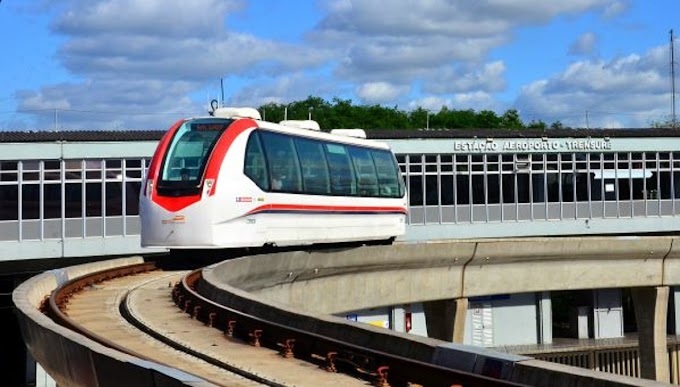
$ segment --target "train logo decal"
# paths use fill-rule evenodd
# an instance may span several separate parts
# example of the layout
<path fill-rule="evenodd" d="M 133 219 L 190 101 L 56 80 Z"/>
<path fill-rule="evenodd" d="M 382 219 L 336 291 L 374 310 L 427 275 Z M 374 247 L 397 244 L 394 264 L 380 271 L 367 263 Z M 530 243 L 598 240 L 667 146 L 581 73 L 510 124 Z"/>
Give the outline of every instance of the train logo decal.
<path fill-rule="evenodd" d="M 176 215 L 171 218 L 167 219 L 164 219 L 160 222 L 163 224 L 170 224 L 185 223 L 186 219 L 187 218 L 183 215 Z"/>

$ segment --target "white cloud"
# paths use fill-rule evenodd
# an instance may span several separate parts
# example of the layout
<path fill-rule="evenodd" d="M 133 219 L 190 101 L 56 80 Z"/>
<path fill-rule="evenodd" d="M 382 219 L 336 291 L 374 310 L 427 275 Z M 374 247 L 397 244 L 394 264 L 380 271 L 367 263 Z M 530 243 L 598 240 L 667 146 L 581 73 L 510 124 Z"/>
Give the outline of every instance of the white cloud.
<path fill-rule="evenodd" d="M 137 1 L 131 0 L 71 0 L 54 5 L 59 13 L 52 25 L 53 31 L 65 37 L 64 44 L 58 48 L 57 57 L 61 64 L 80 81 L 45 86 L 35 91 L 23 91 L 18 94 L 19 110 L 32 112 L 37 105 L 55 105 L 56 101 L 61 101 L 60 108 L 73 110 L 70 123 L 74 128 L 100 121 L 101 128 L 114 125 L 112 115 L 101 114 L 97 117 L 87 111 L 112 112 L 125 115 L 126 125 L 137 127 L 157 127 L 159 122 L 167 121 L 147 112 L 172 112 L 189 111 L 193 115 L 202 103 L 191 102 L 189 95 L 226 76 L 237 77 L 254 80 L 286 76 L 302 69 L 317 69 L 329 60 L 329 50 L 259 38 L 250 34 L 226 30 L 227 19 L 244 8 L 245 1 L 200 0 L 196 1 L 162 0 Z M 261 99 L 276 98 L 262 95 Z"/>
<path fill-rule="evenodd" d="M 445 68 L 435 74 L 431 74 L 432 77 L 426 80 L 423 87 L 423 91 L 427 93 L 443 94 L 467 92 L 474 91 L 495 92 L 503 90 L 506 86 L 506 82 L 504 78 L 505 72 L 505 64 L 501 61 L 494 61 L 496 62 L 486 63 L 481 66 L 453 67 Z"/>
<path fill-rule="evenodd" d="M 355 90 L 358 97 L 369 103 L 385 103 L 396 100 L 399 97 L 409 92 L 409 86 L 398 86 L 385 82 L 370 82 L 361 85 Z"/>
<path fill-rule="evenodd" d="M 111 35 L 134 35 L 182 38 L 187 35 L 208 36 L 222 32 L 224 23 L 223 16 L 228 13 L 242 10 L 245 5 L 245 1 L 237 0 L 197 0 L 193 1 L 171 0 L 101 0 L 97 1 L 83 0 L 72 0 L 65 3 L 70 6 L 54 23 L 54 31 L 70 36 Z"/>
<path fill-rule="evenodd" d="M 624 1 L 614 1 L 609 4 L 605 9 L 603 15 L 607 19 L 611 19 L 620 15 L 626 12 L 630 7 L 630 0 L 626 0 Z"/>
<path fill-rule="evenodd" d="M 650 50 L 643 55 L 629 55 L 606 62 L 601 60 L 575 62 L 562 72 L 548 79 L 537 80 L 523 87 L 515 105 L 526 114 L 534 115 L 548 122 L 560 120 L 563 124 L 580 127 L 585 126 L 585 117 L 587 113 L 590 127 L 609 127 L 615 125 L 630 127 L 640 127 L 649 126 L 652 121 L 658 121 L 663 111 L 668 109 L 670 98 L 670 80 L 668 74 L 668 66 L 662 54 L 664 47 L 658 47 Z"/>
<path fill-rule="evenodd" d="M 422 108 L 434 113 L 438 112 L 443 107 L 456 110 L 466 110 L 471 109 L 477 111 L 485 110 L 502 111 L 507 108 L 501 104 L 490 94 L 480 91 L 475 92 L 454 94 L 450 97 L 446 98 L 434 96 L 428 96 L 410 101 L 407 105 L 409 110 L 418 108 Z"/>
<path fill-rule="evenodd" d="M 262 38 L 253 33 L 230 29 L 230 20 L 244 15 L 248 0 L 147 1 L 122 0 L 47 0 L 59 12 L 51 27 L 65 42 L 57 49 L 57 59 L 76 81 L 51 85 L 18 94 L 19 108 L 26 111 L 40 105 L 85 111 L 129 112 L 124 125 L 132 127 L 157 127 L 160 120 L 146 112 L 203 113 L 204 101 L 191 100 L 221 78 L 237 79 L 228 99 L 239 105 L 258 105 L 268 102 L 283 102 L 310 96 L 359 98 L 367 102 L 416 106 L 486 109 L 501 108 L 496 95 L 507 90 L 508 62 L 491 57 L 493 50 L 511 42 L 516 29 L 543 25 L 558 17 L 599 11 L 606 17 L 625 11 L 628 3 L 617 0 L 578 0 L 557 2 L 530 0 L 492 0 L 481 2 L 434 0 L 422 1 L 334 0 L 321 3 L 327 13 L 300 43 L 291 43 L 275 38 Z M 517 100 L 531 107 L 541 104 L 533 99 L 545 98 L 558 105 L 570 102 L 559 98 L 578 87 L 591 96 L 627 87 L 643 88 L 664 81 L 657 68 L 659 59 L 647 53 L 641 58 L 627 57 L 608 62 L 578 62 L 547 81 L 543 88 L 530 94 L 531 84 Z M 595 48 L 596 36 L 585 34 L 573 46 L 574 51 L 584 53 Z M 73 125 L 91 125 L 83 114 L 74 118 Z M 104 114 L 99 115 L 103 126 L 116 124 Z M 642 70 L 637 74 L 628 67 Z"/>
<path fill-rule="evenodd" d="M 568 52 L 571 55 L 589 55 L 594 53 L 597 43 L 597 39 L 596 35 L 592 32 L 588 32 L 579 36 L 569 47 Z"/>

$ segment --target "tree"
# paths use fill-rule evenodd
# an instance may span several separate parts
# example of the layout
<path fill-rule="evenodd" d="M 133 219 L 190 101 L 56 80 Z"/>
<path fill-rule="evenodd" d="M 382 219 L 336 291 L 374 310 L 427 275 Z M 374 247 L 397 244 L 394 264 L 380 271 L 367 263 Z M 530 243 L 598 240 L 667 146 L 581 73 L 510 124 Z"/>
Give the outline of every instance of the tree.
<path fill-rule="evenodd" d="M 551 129 L 563 129 L 564 127 L 560 120 L 553 122 L 550 126 Z"/>
<path fill-rule="evenodd" d="M 540 120 L 532 120 L 527 126 L 527 128 L 536 129 L 543 129 L 543 130 L 547 129 L 548 126 L 547 125 L 544 121 Z"/>
<path fill-rule="evenodd" d="M 472 109 L 462 110 L 451 109 L 444 106 L 436 113 L 432 113 L 422 107 L 407 111 L 400 110 L 397 106 L 387 107 L 376 104 L 372 105 L 355 105 L 352 100 L 335 97 L 329 102 L 319 97 L 309 96 L 304 100 L 291 102 L 287 104 L 273 103 L 268 103 L 261 106 L 260 111 L 264 119 L 271 122 L 278 122 L 286 118 L 290 120 L 301 120 L 311 118 L 319 123 L 322 129 L 327 130 L 339 128 L 388 129 L 420 129 L 429 126 L 430 129 L 481 128 L 490 128 L 519 129 L 530 128 L 547 129 L 548 125 L 540 120 L 532 120 L 527 126 L 523 123 L 516 109 L 509 109 L 501 116 L 490 110 L 483 110 L 478 112 Z M 550 124 L 550 128 L 559 129 L 563 127 L 560 121 Z"/>
<path fill-rule="evenodd" d="M 501 127 L 507 129 L 519 129 L 524 128 L 524 125 L 520 118 L 517 109 L 510 109 L 505 112 L 501 118 Z"/>
<path fill-rule="evenodd" d="M 502 122 L 500 118 L 496 114 L 496 113 L 490 110 L 481 110 L 477 115 L 477 128 L 499 128 Z"/>

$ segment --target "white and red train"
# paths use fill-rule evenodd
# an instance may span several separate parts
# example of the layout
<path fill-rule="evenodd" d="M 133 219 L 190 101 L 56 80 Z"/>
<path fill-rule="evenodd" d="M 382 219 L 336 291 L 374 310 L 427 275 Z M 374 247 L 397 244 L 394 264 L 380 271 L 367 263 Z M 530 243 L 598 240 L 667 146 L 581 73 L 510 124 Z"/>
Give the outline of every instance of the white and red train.
<path fill-rule="evenodd" d="M 391 241 L 404 233 L 407 208 L 404 184 L 394 155 L 386 144 L 355 137 L 321 132 L 314 121 L 286 121 L 279 124 L 262 121 L 257 110 L 250 108 L 216 108 L 208 117 L 180 120 L 172 126 L 159 142 L 140 193 L 141 241 L 144 247 L 163 247 L 173 249 L 251 247 L 268 245 L 283 246 L 356 241 Z"/>

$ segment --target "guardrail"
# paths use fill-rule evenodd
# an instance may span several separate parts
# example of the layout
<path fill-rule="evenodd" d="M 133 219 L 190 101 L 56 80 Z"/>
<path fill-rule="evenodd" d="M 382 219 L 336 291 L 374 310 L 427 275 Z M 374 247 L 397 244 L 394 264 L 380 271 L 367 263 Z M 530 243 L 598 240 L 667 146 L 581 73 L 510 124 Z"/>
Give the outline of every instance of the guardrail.
<path fill-rule="evenodd" d="M 640 377 L 640 356 L 637 344 L 622 344 L 620 345 L 609 345 L 605 347 L 562 349 L 546 352 L 523 352 L 522 354 L 537 359 L 560 364 L 584 368 L 592 370 L 633 377 Z M 667 347 L 669 360 L 671 383 L 680 385 L 680 344 L 676 338 L 669 338 L 669 343 Z"/>

